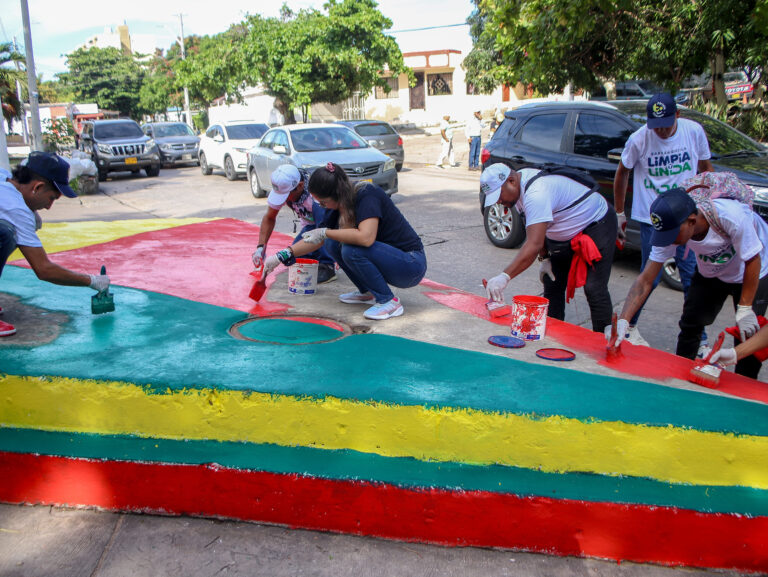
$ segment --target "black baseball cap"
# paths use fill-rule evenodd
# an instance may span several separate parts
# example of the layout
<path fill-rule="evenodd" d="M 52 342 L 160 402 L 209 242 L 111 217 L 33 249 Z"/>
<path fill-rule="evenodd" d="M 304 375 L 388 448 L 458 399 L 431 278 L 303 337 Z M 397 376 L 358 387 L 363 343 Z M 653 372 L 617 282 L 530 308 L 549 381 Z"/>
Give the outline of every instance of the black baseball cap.
<path fill-rule="evenodd" d="M 669 127 L 673 125 L 675 121 L 677 110 L 677 105 L 673 97 L 668 93 L 655 94 L 648 102 L 647 107 L 647 125 L 649 129 L 658 128 Z"/>
<path fill-rule="evenodd" d="M 692 214 L 697 212 L 696 204 L 683 188 L 674 188 L 659 195 L 653 202 L 650 208 L 650 218 L 653 229 L 651 239 L 652 246 L 664 247 L 674 244 L 679 233 L 681 224 Z"/>
<path fill-rule="evenodd" d="M 55 187 L 65 196 L 76 199 L 77 195 L 69 185 L 69 165 L 67 161 L 55 154 L 47 152 L 35 151 L 28 156 L 25 164 L 30 171 L 52 182 Z"/>

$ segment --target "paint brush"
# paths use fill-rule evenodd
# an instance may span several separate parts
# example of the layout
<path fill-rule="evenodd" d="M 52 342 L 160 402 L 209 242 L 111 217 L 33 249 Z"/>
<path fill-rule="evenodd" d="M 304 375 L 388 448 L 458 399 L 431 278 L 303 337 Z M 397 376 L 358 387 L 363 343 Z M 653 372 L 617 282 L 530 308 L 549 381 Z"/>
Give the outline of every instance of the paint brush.
<path fill-rule="evenodd" d="M 606 355 L 608 359 L 612 359 L 618 357 L 620 354 L 620 342 L 618 346 L 616 343 L 618 335 L 617 328 L 618 315 L 615 311 L 612 316 L 611 328 L 611 332 L 609 342 L 606 348 Z"/>
<path fill-rule="evenodd" d="M 250 298 L 257 302 L 261 299 L 266 291 L 266 275 L 263 274 L 263 266 L 253 271 L 251 274 L 257 278 L 249 294 Z"/>
<path fill-rule="evenodd" d="M 91 299 L 91 306 L 92 314 L 102 314 L 114 311 L 115 309 L 113 294 L 107 289 L 97 292 Z M 100 275 L 106 275 L 106 267 L 102 265 Z"/>
<path fill-rule="evenodd" d="M 718 337 L 713 347 L 706 357 L 696 362 L 695 366 L 691 369 L 688 380 L 699 385 L 710 388 L 717 388 L 719 385 L 719 377 L 723 369 L 717 365 L 708 363 L 713 354 L 721 348 L 725 336 L 725 332 L 721 332 Z"/>
<path fill-rule="evenodd" d="M 489 314 L 493 318 L 497 318 L 503 316 L 509 315 L 511 312 L 511 307 L 505 303 L 491 300 L 484 303 Z M 482 280 L 484 288 L 487 287 L 487 279 Z"/>

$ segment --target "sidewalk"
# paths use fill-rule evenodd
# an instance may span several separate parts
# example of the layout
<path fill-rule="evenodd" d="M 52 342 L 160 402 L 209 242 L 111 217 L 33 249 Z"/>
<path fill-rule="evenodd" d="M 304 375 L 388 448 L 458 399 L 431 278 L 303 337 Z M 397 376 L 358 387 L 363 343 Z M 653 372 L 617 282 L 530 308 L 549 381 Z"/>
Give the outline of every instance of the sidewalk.
<path fill-rule="evenodd" d="M 437 127 L 423 129 L 428 132 L 413 131 L 409 132 L 401 132 L 400 135 L 403 139 L 403 144 L 405 152 L 405 158 L 404 167 L 419 167 L 434 166 L 441 149 L 441 137 L 439 133 L 433 134 L 427 131 L 433 130 L 438 131 Z M 467 170 L 469 146 L 462 127 L 454 130 L 453 140 L 455 161 L 459 165 L 451 170 Z M 481 148 L 489 141 L 489 133 L 487 129 L 482 132 Z"/>

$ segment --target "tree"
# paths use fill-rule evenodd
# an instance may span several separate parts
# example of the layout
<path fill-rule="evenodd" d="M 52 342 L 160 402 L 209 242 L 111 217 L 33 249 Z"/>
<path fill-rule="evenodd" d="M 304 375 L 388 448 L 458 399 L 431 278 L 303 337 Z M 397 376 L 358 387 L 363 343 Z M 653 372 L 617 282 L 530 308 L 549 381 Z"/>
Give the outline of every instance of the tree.
<path fill-rule="evenodd" d="M 115 48 L 102 48 L 92 47 L 87 49 L 80 48 L 67 56 L 68 72 L 58 75 L 65 86 L 72 90 L 76 99 L 83 101 L 95 101 L 100 108 L 119 111 L 122 116 L 135 117 L 140 112 L 139 94 L 143 79 L 144 71 L 132 55 L 128 55 Z"/>
<path fill-rule="evenodd" d="M 275 97 L 279 108 L 289 122 L 294 121 L 293 108 L 317 102 L 337 103 L 351 96 L 354 91 L 369 92 L 375 86 L 386 87 L 386 80 L 381 76 L 384 69 L 393 74 L 408 72 L 395 39 L 383 33 L 392 24 L 377 8 L 374 0 L 331 0 L 325 5 L 327 15 L 317 10 L 302 10 L 295 14 L 285 5 L 279 18 L 266 18 L 256 15 L 250 16 L 221 35 L 202 39 L 199 52 L 177 65 L 180 80 L 212 99 L 222 95 L 222 87 L 230 99 L 238 99 L 244 85 L 263 85 L 267 94 Z"/>
<path fill-rule="evenodd" d="M 17 96 L 16 89 L 16 80 L 22 78 L 22 73 L 15 69 L 9 67 L 10 64 L 16 62 L 24 62 L 24 55 L 16 51 L 12 43 L 7 42 L 5 43 L 0 43 L 0 97 L 2 100 L 2 113 L 10 129 L 14 120 L 22 117 L 23 111 L 23 107 Z"/>

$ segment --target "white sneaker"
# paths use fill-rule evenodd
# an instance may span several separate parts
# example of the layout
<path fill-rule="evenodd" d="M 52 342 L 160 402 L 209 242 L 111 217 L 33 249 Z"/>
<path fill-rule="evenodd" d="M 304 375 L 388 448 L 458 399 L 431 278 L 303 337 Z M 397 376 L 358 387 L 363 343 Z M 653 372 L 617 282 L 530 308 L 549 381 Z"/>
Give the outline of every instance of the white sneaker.
<path fill-rule="evenodd" d="M 385 303 L 375 305 L 365 311 L 364 316 L 369 319 L 376 320 L 384 320 L 390 318 L 399 316 L 404 313 L 404 309 L 398 298 L 394 297 L 394 298 Z"/>
<path fill-rule="evenodd" d="M 375 302 L 375 296 L 369 292 L 363 293 L 357 291 L 346 293 L 339 295 L 339 300 L 344 303 L 351 304 L 371 304 Z"/>
<path fill-rule="evenodd" d="M 628 331 L 628 335 L 627 340 L 634 345 L 640 345 L 650 347 L 649 343 L 643 338 L 636 326 L 630 326 Z"/>

